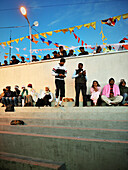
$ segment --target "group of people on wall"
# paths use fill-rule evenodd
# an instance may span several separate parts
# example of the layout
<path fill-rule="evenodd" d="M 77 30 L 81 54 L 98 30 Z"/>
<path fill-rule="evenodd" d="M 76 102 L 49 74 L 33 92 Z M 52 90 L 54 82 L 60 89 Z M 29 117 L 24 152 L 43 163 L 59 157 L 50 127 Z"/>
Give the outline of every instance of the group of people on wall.
<path fill-rule="evenodd" d="M 33 88 L 32 84 L 27 84 L 27 88 L 23 85 L 20 92 L 18 85 L 15 85 L 15 90 L 11 92 L 11 88 L 12 87 L 8 86 L 4 89 L 3 88 L 3 93 L 1 93 L 0 98 L 2 105 L 2 107 L 6 106 L 9 104 L 13 104 L 16 106 L 33 106 L 33 103 L 35 103 L 35 106 L 51 106 L 51 102 L 52 102 L 54 98 L 52 93 L 50 90 L 49 86 L 46 86 L 44 90 L 40 92 L 40 94 L 36 93 L 35 89 Z M 118 106 L 116 105 L 128 106 L 128 88 L 126 85 L 126 81 L 123 79 L 121 79 L 119 86 L 115 84 L 115 82 L 114 78 L 110 78 L 108 84 L 104 86 L 102 91 L 99 82 L 96 80 L 94 80 L 90 89 L 90 97 L 91 105 L 94 106 L 101 106 L 102 101 L 103 101 L 109 106 L 113 106 L 111 105 Z M 66 60 L 63 58 L 61 58 L 59 63 L 52 70 L 52 75 L 55 76 L 56 93 L 55 94 L 55 107 L 60 106 L 58 107 L 63 107 L 63 99 L 65 96 L 65 79 L 67 75 L 67 69 L 65 68 L 65 64 Z M 75 102 L 75 107 L 79 107 L 79 99 L 80 91 L 82 92 L 83 100 L 83 107 L 87 107 L 87 88 L 86 84 L 87 80 L 86 71 L 83 67 L 83 63 L 78 63 L 78 67 L 74 72 L 71 79 L 75 79 L 75 89 L 76 93 Z"/>
<path fill-rule="evenodd" d="M 74 50 L 72 49 L 70 49 L 68 53 L 65 51 L 63 46 L 59 46 L 59 50 L 58 52 L 56 51 L 52 52 L 53 56 L 51 58 L 50 54 L 45 55 L 43 58 L 44 59 L 40 59 L 43 61 L 44 60 L 54 59 L 66 57 L 76 56 L 76 54 L 74 54 Z M 28 63 L 25 60 L 24 56 L 19 57 L 21 58 L 21 61 L 18 60 L 14 54 L 11 58 L 13 59 L 9 61 L 11 62 L 9 64 L 6 59 L 5 61 L 4 59 L 4 64 L 1 65 L 1 62 L 0 65 L 0 66 L 4 66 L 17 64 Z M 87 51 L 85 51 L 85 49 L 83 46 L 79 48 L 80 54 L 79 52 L 78 56 L 84 55 L 88 55 L 90 53 Z M 96 50 L 93 51 L 93 54 L 100 53 L 102 53 L 103 52 L 101 46 L 97 46 Z M 106 48 L 104 52 L 113 52 L 114 50 L 110 45 L 108 46 L 106 46 Z M 36 62 L 40 60 L 38 59 L 37 59 L 36 55 L 32 55 L 32 61 L 30 62 Z M 126 50 L 121 44 L 118 48 L 118 51 Z M 121 40 L 120 43 L 125 43 L 125 41 L 123 40 Z"/>

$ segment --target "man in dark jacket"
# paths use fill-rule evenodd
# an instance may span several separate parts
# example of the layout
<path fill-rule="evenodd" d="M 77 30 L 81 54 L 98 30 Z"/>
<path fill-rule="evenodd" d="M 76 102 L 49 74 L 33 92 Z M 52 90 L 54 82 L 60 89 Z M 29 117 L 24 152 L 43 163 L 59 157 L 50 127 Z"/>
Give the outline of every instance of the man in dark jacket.
<path fill-rule="evenodd" d="M 14 98 L 13 96 L 14 104 L 16 106 L 18 106 L 18 103 L 20 107 L 22 102 L 22 100 L 21 102 L 22 96 L 20 94 L 19 86 L 17 85 L 15 85 L 15 91 L 13 93 Z"/>
<path fill-rule="evenodd" d="M 80 47 L 79 50 L 82 52 L 78 54 L 80 55 L 78 56 L 83 55 L 88 55 L 88 51 L 86 51 L 85 52 L 84 47 Z"/>
<path fill-rule="evenodd" d="M 5 94 L 2 98 L 2 104 L 6 106 L 9 104 L 13 104 L 12 98 L 13 96 L 13 92 L 11 90 L 11 86 L 7 86 L 6 89 Z"/>
<path fill-rule="evenodd" d="M 86 106 L 87 106 L 86 91 L 87 90 L 86 83 L 87 80 L 86 75 L 86 70 L 83 70 L 83 64 L 81 63 L 78 64 L 78 69 L 76 69 L 72 77 L 73 78 L 75 78 L 75 83 L 76 97 L 75 106 L 78 107 L 79 107 L 79 98 L 80 90 L 82 91 L 83 99 L 83 107 Z"/>
<path fill-rule="evenodd" d="M 67 57 L 67 53 L 63 48 L 63 46 L 59 46 L 59 50 L 58 55 L 59 53 L 60 58 Z"/>
<path fill-rule="evenodd" d="M 12 58 L 11 62 L 10 60 L 10 65 L 18 64 L 20 61 L 15 58 L 17 57 L 13 55 Z"/>

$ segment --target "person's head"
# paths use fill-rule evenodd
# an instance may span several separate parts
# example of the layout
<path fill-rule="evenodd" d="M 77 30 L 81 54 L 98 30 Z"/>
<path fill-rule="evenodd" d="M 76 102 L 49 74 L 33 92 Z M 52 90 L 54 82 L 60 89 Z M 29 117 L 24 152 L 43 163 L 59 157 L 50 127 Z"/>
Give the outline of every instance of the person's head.
<path fill-rule="evenodd" d="M 94 80 L 92 84 L 93 89 L 95 87 L 100 87 L 99 83 L 97 82 L 99 81 Z"/>
<path fill-rule="evenodd" d="M 96 50 L 96 53 L 100 53 L 102 49 L 101 46 L 98 46 Z"/>
<path fill-rule="evenodd" d="M 49 90 L 49 86 L 45 86 L 45 91 L 48 92 Z"/>
<path fill-rule="evenodd" d="M 7 65 L 8 64 L 7 60 L 4 60 L 4 64 Z"/>
<path fill-rule="evenodd" d="M 24 84 L 21 88 L 22 89 L 24 90 L 25 88 Z"/>
<path fill-rule="evenodd" d="M 28 86 L 26 87 L 32 88 L 32 84 L 28 84 Z"/>
<path fill-rule="evenodd" d="M 4 94 L 6 91 L 5 87 L 3 90 Z"/>
<path fill-rule="evenodd" d="M 13 55 L 12 58 L 12 60 L 16 60 L 16 56 Z"/>
<path fill-rule="evenodd" d="M 124 42 L 126 41 L 122 40 L 118 43 L 126 43 Z"/>
<path fill-rule="evenodd" d="M 57 51 L 52 52 L 53 55 L 56 56 L 57 56 Z"/>
<path fill-rule="evenodd" d="M 32 60 L 35 60 L 36 59 L 36 55 L 32 55 Z"/>
<path fill-rule="evenodd" d="M 60 60 L 60 66 L 63 66 L 65 64 L 65 60 L 66 59 L 62 58 Z"/>
<path fill-rule="evenodd" d="M 110 45 L 106 47 L 109 49 L 110 51 L 112 48 Z"/>
<path fill-rule="evenodd" d="M 80 47 L 79 50 L 82 52 L 84 52 L 84 47 Z"/>
<path fill-rule="evenodd" d="M 123 79 L 120 80 L 120 85 L 118 86 L 122 86 L 125 87 L 126 85 L 126 81 Z"/>
<path fill-rule="evenodd" d="M 63 50 L 63 46 L 59 46 L 59 51 L 62 52 L 63 52 L 64 48 Z"/>
<path fill-rule="evenodd" d="M 83 63 L 79 63 L 78 66 L 79 69 L 82 69 L 83 67 Z"/>
<path fill-rule="evenodd" d="M 48 53 L 46 56 L 46 59 L 50 59 L 50 55 Z"/>
<path fill-rule="evenodd" d="M 69 50 L 69 52 L 72 56 L 74 52 L 71 48 L 71 50 Z"/>
<path fill-rule="evenodd" d="M 24 61 L 24 57 L 22 56 L 21 55 L 21 60 Z"/>
<path fill-rule="evenodd" d="M 15 85 L 15 90 L 18 90 L 19 88 L 19 86 L 17 85 Z"/>
<path fill-rule="evenodd" d="M 115 81 L 114 78 L 110 78 L 109 80 L 109 84 L 112 85 L 114 85 Z"/>
<path fill-rule="evenodd" d="M 11 90 L 11 86 L 6 86 L 6 91 L 10 91 Z"/>

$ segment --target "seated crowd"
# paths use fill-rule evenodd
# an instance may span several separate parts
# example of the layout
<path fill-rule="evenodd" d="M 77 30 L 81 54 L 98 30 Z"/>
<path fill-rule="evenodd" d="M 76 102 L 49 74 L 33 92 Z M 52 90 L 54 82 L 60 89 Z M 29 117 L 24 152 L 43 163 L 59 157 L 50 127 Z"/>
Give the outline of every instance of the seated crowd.
<path fill-rule="evenodd" d="M 50 90 L 49 86 L 45 86 L 44 90 L 41 91 L 39 95 L 32 86 L 32 84 L 29 84 L 28 83 L 27 88 L 23 85 L 20 92 L 19 87 L 18 85 L 15 85 L 14 91 L 11 91 L 11 88 L 12 87 L 8 86 L 4 89 L 3 88 L 3 93 L 1 93 L 0 98 L 0 102 L 3 104 L 2 107 L 9 105 L 7 104 L 12 104 L 15 106 L 35 106 L 39 107 L 42 106 L 47 106 L 51 107 L 51 103 L 53 100 L 53 95 L 51 91 Z M 115 80 L 113 78 L 109 78 L 109 83 L 103 87 L 103 91 L 98 81 L 94 80 L 90 89 L 90 95 L 85 95 L 87 96 L 85 97 L 89 96 L 89 100 L 91 101 L 91 106 L 101 106 L 102 101 L 104 101 L 108 107 L 109 106 L 113 105 L 116 106 L 118 105 L 123 106 L 128 106 L 128 88 L 126 85 L 126 81 L 123 79 L 120 80 L 119 86 L 115 84 Z"/>
<path fill-rule="evenodd" d="M 56 51 L 52 52 L 53 56 L 51 58 L 50 54 L 48 54 L 41 59 L 42 61 L 45 60 L 54 59 L 61 58 L 65 57 L 76 56 L 76 54 L 74 54 L 74 50 L 72 49 L 70 49 L 68 55 L 66 51 L 67 50 L 64 50 L 63 46 L 59 46 L 59 52 Z M 2 64 L 2 66 L 12 65 L 17 64 L 24 63 L 28 63 L 24 60 L 26 59 L 22 56 L 21 55 L 21 60 L 20 62 L 17 58 L 16 60 L 16 55 L 15 57 L 13 54 L 12 59 L 9 64 L 8 64 L 7 60 L 4 60 L 4 64 Z M 79 56 L 83 55 L 87 55 L 90 53 L 87 51 L 85 51 L 84 47 L 81 47 L 79 48 L 80 52 L 78 55 Z M 97 46 L 97 49 L 93 51 L 94 54 L 98 53 L 102 53 L 102 49 L 101 46 Z M 114 51 L 110 45 L 108 46 L 106 46 L 106 50 L 103 52 L 110 52 Z M 32 61 L 30 62 L 34 62 L 39 61 L 36 57 L 36 55 L 32 55 Z M 118 51 L 125 50 L 126 50 L 121 44 L 118 49 Z M 124 42 L 126 41 L 122 40 L 118 43 L 126 43 Z M 0 65 L 1 66 L 1 63 Z"/>

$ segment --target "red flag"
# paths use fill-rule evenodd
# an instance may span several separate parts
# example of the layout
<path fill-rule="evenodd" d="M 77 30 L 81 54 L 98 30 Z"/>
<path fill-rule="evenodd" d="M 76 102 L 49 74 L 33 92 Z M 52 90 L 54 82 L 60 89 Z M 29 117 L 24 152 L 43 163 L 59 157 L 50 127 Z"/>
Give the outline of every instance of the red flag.
<path fill-rule="evenodd" d="M 128 39 L 124 37 L 123 40 L 128 40 Z"/>
<path fill-rule="evenodd" d="M 26 60 L 29 60 L 29 58 L 26 58 Z"/>
<path fill-rule="evenodd" d="M 9 57 L 8 56 L 4 56 L 5 60 Z"/>
<path fill-rule="evenodd" d="M 81 40 L 82 45 L 83 47 L 84 42 L 85 41 Z"/>
<path fill-rule="evenodd" d="M 78 44 L 80 42 L 80 38 L 78 36 Z"/>
<path fill-rule="evenodd" d="M 74 32 L 73 34 L 75 37 L 76 40 L 77 38 L 77 36 Z"/>
<path fill-rule="evenodd" d="M 87 48 L 87 43 L 85 43 L 85 48 Z"/>
<path fill-rule="evenodd" d="M 127 50 L 128 50 L 128 45 L 121 45 Z"/>

